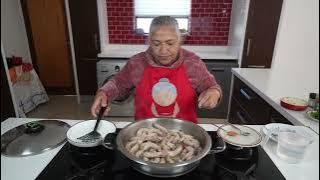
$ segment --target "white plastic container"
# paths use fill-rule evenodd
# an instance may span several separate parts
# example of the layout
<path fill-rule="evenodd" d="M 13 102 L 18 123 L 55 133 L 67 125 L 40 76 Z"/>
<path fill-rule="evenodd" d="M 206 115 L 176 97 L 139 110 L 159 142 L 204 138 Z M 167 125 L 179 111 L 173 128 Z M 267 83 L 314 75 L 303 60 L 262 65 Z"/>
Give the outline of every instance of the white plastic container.
<path fill-rule="evenodd" d="M 312 144 L 313 140 L 312 136 L 308 136 L 308 135 L 297 132 L 293 131 L 295 132 L 280 132 L 278 135 L 278 141 L 277 150 L 276 152 L 279 157 L 280 158 L 289 163 L 298 163 L 302 161 L 303 160 L 306 153 L 310 144 Z"/>

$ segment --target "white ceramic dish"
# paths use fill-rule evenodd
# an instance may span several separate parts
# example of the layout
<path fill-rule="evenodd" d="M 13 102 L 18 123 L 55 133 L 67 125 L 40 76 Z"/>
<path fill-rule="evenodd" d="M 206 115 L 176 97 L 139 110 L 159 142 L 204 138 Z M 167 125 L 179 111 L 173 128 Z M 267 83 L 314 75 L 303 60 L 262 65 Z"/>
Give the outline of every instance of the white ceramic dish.
<path fill-rule="evenodd" d="M 281 98 L 280 101 L 281 106 L 282 106 L 288 109 L 297 111 L 301 111 L 305 110 L 308 106 L 307 100 L 306 102 L 305 100 L 293 97 L 283 97 L 285 98 Z"/>
<path fill-rule="evenodd" d="M 97 130 L 101 135 L 102 139 L 100 141 L 94 142 L 83 142 L 80 140 L 76 138 L 78 138 L 92 131 L 94 128 L 96 121 L 97 120 L 88 120 L 76 124 L 70 128 L 67 132 L 67 136 L 68 142 L 75 146 L 80 147 L 93 147 L 101 144 L 102 141 L 107 134 L 112 133 L 116 131 L 116 126 L 112 123 L 108 121 L 102 120 L 101 120 L 97 129 Z"/>

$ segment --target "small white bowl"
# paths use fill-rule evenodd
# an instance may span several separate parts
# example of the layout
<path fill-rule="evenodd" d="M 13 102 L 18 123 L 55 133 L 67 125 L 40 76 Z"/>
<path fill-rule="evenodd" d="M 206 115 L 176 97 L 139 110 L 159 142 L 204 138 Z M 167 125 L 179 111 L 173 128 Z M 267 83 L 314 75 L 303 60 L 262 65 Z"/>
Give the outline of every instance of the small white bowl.
<path fill-rule="evenodd" d="M 96 121 L 97 120 L 88 120 L 76 124 L 70 128 L 67 132 L 67 138 L 68 142 L 75 146 L 80 147 L 92 147 L 100 145 L 105 136 L 110 133 L 114 133 L 116 130 L 116 126 L 112 123 L 108 121 L 102 120 L 101 120 L 97 129 L 97 131 L 101 134 L 101 138 L 99 141 L 93 142 L 82 142 L 82 140 L 76 139 L 84 135 L 93 131 Z"/>

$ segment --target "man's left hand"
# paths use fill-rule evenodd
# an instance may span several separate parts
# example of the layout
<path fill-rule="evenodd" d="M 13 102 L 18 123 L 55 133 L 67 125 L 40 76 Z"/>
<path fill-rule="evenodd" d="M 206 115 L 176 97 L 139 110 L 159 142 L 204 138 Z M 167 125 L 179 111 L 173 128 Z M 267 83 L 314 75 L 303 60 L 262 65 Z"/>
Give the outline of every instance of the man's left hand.
<path fill-rule="evenodd" d="M 213 88 L 209 89 L 211 88 L 208 89 L 204 91 L 199 95 L 198 102 L 198 107 L 201 108 L 211 109 L 215 107 L 216 107 L 217 104 L 221 96 L 220 91 L 217 89 Z"/>

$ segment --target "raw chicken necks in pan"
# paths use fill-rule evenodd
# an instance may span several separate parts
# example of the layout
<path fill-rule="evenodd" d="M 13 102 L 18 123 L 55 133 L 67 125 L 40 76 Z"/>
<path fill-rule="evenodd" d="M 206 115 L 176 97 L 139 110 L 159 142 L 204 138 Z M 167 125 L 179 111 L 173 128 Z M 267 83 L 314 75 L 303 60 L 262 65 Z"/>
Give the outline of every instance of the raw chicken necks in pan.
<path fill-rule="evenodd" d="M 148 161 L 154 163 L 162 163 L 160 164 L 169 163 L 175 163 L 185 161 L 190 159 L 200 153 L 201 149 L 199 141 L 192 136 L 184 133 L 180 131 L 171 131 L 160 125 L 155 123 L 153 123 L 151 128 L 141 128 L 136 132 L 136 136 L 132 137 L 126 144 L 126 148 L 129 152 L 137 157 L 141 158 L 145 161 Z"/>

